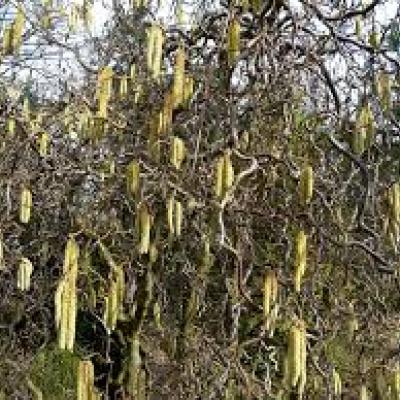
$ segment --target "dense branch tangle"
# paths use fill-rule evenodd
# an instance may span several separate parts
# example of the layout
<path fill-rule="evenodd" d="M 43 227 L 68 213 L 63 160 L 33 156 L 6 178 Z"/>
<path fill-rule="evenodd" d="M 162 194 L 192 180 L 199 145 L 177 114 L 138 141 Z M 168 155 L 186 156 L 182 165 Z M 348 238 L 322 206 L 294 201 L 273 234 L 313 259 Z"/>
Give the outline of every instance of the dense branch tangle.
<path fill-rule="evenodd" d="M 11 374 L 7 363 L 0 365 L 5 378 L 0 387 L 7 396 L 25 398 L 41 392 L 45 398 L 131 398 L 197 398 L 234 399 L 349 398 L 369 392 L 378 399 L 397 398 L 396 325 L 398 318 L 398 258 L 400 207 L 398 172 L 398 85 L 394 71 L 398 66 L 398 54 L 385 36 L 398 17 L 377 24 L 378 2 L 350 6 L 342 2 L 300 2 L 297 8 L 283 1 L 261 2 L 253 0 L 219 5 L 193 4 L 193 24 L 182 25 L 182 6 L 177 6 L 179 17 L 163 25 L 157 4 L 139 2 L 126 7 L 114 1 L 111 20 L 101 39 L 84 35 L 86 47 L 79 49 L 65 39 L 67 19 L 50 1 L 40 5 L 39 19 L 24 2 L 16 2 L 26 21 L 15 46 L 2 46 L 2 66 L 9 64 L 13 73 L 26 66 L 19 52 L 25 40 L 39 36 L 44 43 L 72 54 L 83 81 L 77 92 L 74 81 L 62 82 L 62 100 L 35 93 L 23 93 L 18 83 L 2 82 L 0 185 L 0 278 L 0 310 L 1 346 L 12 349 L 2 357 L 19 366 L 18 373 Z M 49 383 L 45 368 L 55 359 L 65 360 L 71 379 Z M 82 4 L 69 14 L 69 22 L 85 21 L 87 1 Z M 43 24 L 46 9 L 58 23 Z M 345 73 L 337 71 L 338 59 L 344 64 Z"/>

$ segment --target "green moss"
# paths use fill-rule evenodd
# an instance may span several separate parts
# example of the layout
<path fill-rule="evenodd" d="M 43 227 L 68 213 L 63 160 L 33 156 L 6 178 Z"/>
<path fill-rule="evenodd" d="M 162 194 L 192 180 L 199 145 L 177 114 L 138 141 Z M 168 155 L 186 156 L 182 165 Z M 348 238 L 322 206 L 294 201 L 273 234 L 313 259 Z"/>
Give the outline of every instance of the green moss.
<path fill-rule="evenodd" d="M 33 361 L 30 373 L 30 378 L 36 387 L 42 391 L 44 400 L 64 400 L 75 399 L 76 374 L 79 358 L 70 352 L 61 350 L 53 346 L 42 349 L 38 354 Z"/>
<path fill-rule="evenodd" d="M 345 336 L 340 335 L 328 341 L 325 346 L 325 353 L 327 358 L 335 367 L 339 374 L 342 378 L 346 376 L 350 375 L 354 373 L 358 364 L 357 361 L 357 355 L 354 348 L 349 343 Z"/>

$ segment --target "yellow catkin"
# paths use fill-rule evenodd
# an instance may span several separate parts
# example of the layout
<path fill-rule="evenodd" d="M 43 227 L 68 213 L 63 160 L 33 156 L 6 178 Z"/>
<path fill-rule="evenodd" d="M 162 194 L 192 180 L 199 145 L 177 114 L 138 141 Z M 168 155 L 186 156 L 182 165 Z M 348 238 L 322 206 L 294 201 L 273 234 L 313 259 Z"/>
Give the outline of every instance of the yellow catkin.
<path fill-rule="evenodd" d="M 288 334 L 288 339 L 287 370 L 287 374 L 291 387 L 297 387 L 298 389 L 299 398 L 302 398 L 306 382 L 306 363 L 307 359 L 306 336 L 305 325 L 303 321 L 300 320 L 293 323 Z"/>
<path fill-rule="evenodd" d="M 128 79 L 126 75 L 125 75 L 120 78 L 119 87 L 120 95 L 121 97 L 125 97 L 127 95 L 128 91 Z"/>
<path fill-rule="evenodd" d="M 264 277 L 263 288 L 263 305 L 264 317 L 267 318 L 270 314 L 271 309 L 277 299 L 278 289 L 278 284 L 275 272 L 270 270 L 265 273 Z"/>
<path fill-rule="evenodd" d="M 171 235 L 174 236 L 175 232 L 174 213 L 175 215 L 175 202 L 173 197 L 171 196 L 170 196 L 167 201 L 167 218 L 168 228 Z"/>
<path fill-rule="evenodd" d="M 119 290 L 117 281 L 112 280 L 110 284 L 109 290 L 108 294 L 105 299 L 105 306 L 104 319 L 105 325 L 110 333 L 115 329 L 115 327 L 118 319 L 120 302 L 119 304 Z"/>
<path fill-rule="evenodd" d="M 290 384 L 293 388 L 297 385 L 301 372 L 302 367 L 301 364 L 301 334 L 297 326 L 293 324 L 289 332 L 288 349 L 288 368 L 290 380 Z"/>
<path fill-rule="evenodd" d="M 3 53 L 6 55 L 11 55 L 13 52 L 13 28 L 12 26 L 8 26 L 4 28 L 3 37 Z"/>
<path fill-rule="evenodd" d="M 153 68 L 152 73 L 153 71 L 153 79 L 157 80 L 159 77 L 161 72 L 162 62 L 163 49 L 164 39 L 164 35 L 161 27 L 157 26 L 155 34 L 155 47 L 154 51 Z"/>
<path fill-rule="evenodd" d="M 9 118 L 7 121 L 7 131 L 10 135 L 14 135 L 16 126 L 16 123 L 14 118 Z"/>
<path fill-rule="evenodd" d="M 146 55 L 147 63 L 148 70 L 149 70 L 153 79 L 158 79 L 159 75 L 160 76 L 162 60 L 163 48 L 164 40 L 164 36 L 162 28 L 158 25 L 151 25 L 147 30 L 147 51 Z"/>
<path fill-rule="evenodd" d="M 391 372 L 389 376 L 389 384 L 391 396 L 391 399 L 396 400 L 400 399 L 400 366 L 398 362 L 397 362 L 394 369 Z"/>
<path fill-rule="evenodd" d="M 333 385 L 334 391 L 334 395 L 340 398 L 342 391 L 342 385 L 340 376 L 338 372 L 334 369 L 333 369 L 332 373 Z"/>
<path fill-rule="evenodd" d="M 147 207 L 145 204 L 141 204 L 139 208 L 139 219 L 140 233 L 139 254 L 148 254 L 150 245 L 151 218 L 151 216 Z"/>
<path fill-rule="evenodd" d="M 112 89 L 113 75 L 114 75 L 112 67 L 107 66 L 100 69 L 98 75 L 97 89 L 98 107 L 98 117 L 105 119 L 107 118 L 108 104 L 110 99 L 112 95 Z"/>
<path fill-rule="evenodd" d="M 62 304 L 65 281 L 61 280 L 58 285 L 55 294 L 54 298 L 55 310 L 55 325 L 57 329 L 59 329 L 61 321 L 62 313 Z"/>
<path fill-rule="evenodd" d="M 23 104 L 23 114 L 25 118 L 29 120 L 30 118 L 30 102 L 28 98 L 29 97 L 25 97 Z"/>
<path fill-rule="evenodd" d="M 64 274 L 62 279 L 59 284 L 55 294 L 55 320 L 58 330 L 59 348 L 71 351 L 73 350 L 75 339 L 76 318 L 77 308 L 77 302 L 76 283 L 78 271 L 79 247 L 73 236 L 70 236 L 65 247 L 64 256 L 64 261 L 63 270 Z"/>
<path fill-rule="evenodd" d="M 134 82 L 136 79 L 137 72 L 136 71 L 136 64 L 132 64 L 130 67 L 130 75 L 129 73 L 131 81 Z"/>
<path fill-rule="evenodd" d="M 147 67 L 151 72 L 153 69 L 153 63 L 155 47 L 155 27 L 156 26 L 152 25 L 151 26 L 147 28 L 146 32 L 147 40 L 146 55 Z"/>
<path fill-rule="evenodd" d="M 371 107 L 368 103 L 362 110 L 359 117 L 360 121 L 360 125 L 362 125 L 365 133 L 365 143 L 366 147 L 370 147 L 374 142 L 375 138 L 375 133 L 376 129 L 375 124 L 375 120 L 373 112 Z"/>
<path fill-rule="evenodd" d="M 114 278 L 116 282 L 118 297 L 117 302 L 118 300 L 118 318 L 123 308 L 123 304 L 125 296 L 125 275 L 123 267 L 120 265 L 118 265 L 114 272 Z"/>
<path fill-rule="evenodd" d="M 382 106 L 382 110 L 386 111 L 391 107 L 392 85 L 391 79 L 389 74 L 383 72 L 378 74 L 377 79 L 376 85 L 377 89 L 377 93 Z"/>
<path fill-rule="evenodd" d="M 184 103 L 187 104 L 188 104 L 191 99 L 193 95 L 194 87 L 194 80 L 192 75 L 188 75 L 185 77 L 184 90 Z"/>
<path fill-rule="evenodd" d="M 2 239 L 0 235 L 0 272 L 2 269 L 3 271 L 5 267 L 4 250 L 4 244 Z"/>
<path fill-rule="evenodd" d="M 94 366 L 90 360 L 81 360 L 78 365 L 77 378 L 77 400 L 94 400 L 95 391 L 94 384 Z"/>
<path fill-rule="evenodd" d="M 13 43 L 12 41 L 13 50 L 16 51 L 19 49 L 22 44 L 22 41 L 23 33 L 25 25 L 25 16 L 24 12 L 21 7 L 18 7 L 18 10 L 15 18 L 13 24 Z"/>
<path fill-rule="evenodd" d="M 173 101 L 174 108 L 179 107 L 183 103 L 184 97 L 185 73 L 185 59 L 186 61 L 185 51 L 183 45 L 180 45 L 176 51 L 174 71 L 173 85 L 172 89 Z"/>
<path fill-rule="evenodd" d="M 225 195 L 226 192 L 232 187 L 234 180 L 234 175 L 235 177 L 233 165 L 231 159 L 230 151 L 226 151 L 224 154 L 224 158 L 223 177 L 223 194 Z"/>
<path fill-rule="evenodd" d="M 299 231 L 296 238 L 295 257 L 294 280 L 295 291 L 298 292 L 300 291 L 302 279 L 304 275 L 306 267 L 307 251 L 307 238 L 304 231 Z"/>
<path fill-rule="evenodd" d="M 302 399 L 304 393 L 306 382 L 306 377 L 307 355 L 307 351 L 306 332 L 304 320 L 299 322 L 300 340 L 300 345 L 301 347 L 300 352 L 301 366 L 301 370 L 299 379 L 298 388 L 299 399 Z"/>
<path fill-rule="evenodd" d="M 167 133 L 172 124 L 173 108 L 173 97 L 171 92 L 169 92 L 164 96 L 164 101 L 162 113 L 163 117 L 163 123 L 162 130 Z"/>
<path fill-rule="evenodd" d="M 21 290 L 21 291 L 25 291 L 29 290 L 31 282 L 31 277 L 33 270 L 33 266 L 31 262 L 28 258 L 23 257 L 20 261 L 17 274 L 17 288 Z"/>
<path fill-rule="evenodd" d="M 360 17 L 357 17 L 355 20 L 355 33 L 357 37 L 358 40 L 361 40 L 362 38 L 362 22 Z"/>
<path fill-rule="evenodd" d="M 142 362 L 140 354 L 140 340 L 138 334 L 134 334 L 131 341 L 131 353 L 130 358 L 129 379 L 128 392 L 136 398 L 137 398 L 138 384 Z"/>
<path fill-rule="evenodd" d="M 56 303 L 56 322 L 58 322 L 58 337 L 59 345 L 60 349 L 66 349 L 66 345 L 68 332 L 68 321 L 69 315 L 68 311 L 69 307 L 69 300 L 68 296 L 69 292 L 68 287 L 67 280 L 65 277 L 65 281 L 61 281 L 57 290 L 56 295 L 60 296 L 59 310 L 58 312 Z M 56 296 L 55 301 L 59 300 Z"/>
<path fill-rule="evenodd" d="M 42 132 L 39 137 L 39 153 L 41 157 L 45 157 L 46 156 L 48 152 L 49 142 L 49 136 L 46 132 Z"/>
<path fill-rule="evenodd" d="M 313 171 L 312 166 L 308 165 L 306 165 L 301 172 L 299 184 L 299 195 L 301 204 L 304 205 L 308 204 L 311 201 L 313 193 Z"/>
<path fill-rule="evenodd" d="M 178 137 L 173 137 L 172 141 L 171 150 L 171 155 L 170 159 L 172 164 L 175 168 L 179 170 L 185 158 L 186 154 L 186 150 L 185 145 L 182 139 Z"/>
<path fill-rule="evenodd" d="M 29 189 L 25 188 L 21 191 L 20 200 L 20 222 L 25 224 L 29 223 L 31 217 L 32 203 L 32 195 Z"/>
<path fill-rule="evenodd" d="M 361 388 L 360 389 L 360 400 L 369 400 L 369 396 L 367 388 L 365 384 L 362 384 Z"/>
<path fill-rule="evenodd" d="M 70 236 L 66 244 L 64 254 L 64 260 L 63 269 L 65 274 L 71 274 L 74 279 L 77 275 L 78 266 L 79 252 L 79 247 L 74 237 Z"/>
<path fill-rule="evenodd" d="M 240 53 L 240 24 L 239 20 L 235 17 L 229 22 L 228 29 L 227 51 L 228 53 L 228 63 L 231 67 L 238 57 Z"/>
<path fill-rule="evenodd" d="M 175 201 L 175 233 L 177 237 L 180 237 L 181 236 L 182 228 L 183 214 L 183 210 L 182 203 L 179 201 Z"/>
<path fill-rule="evenodd" d="M 390 220 L 398 224 L 399 222 L 400 224 L 400 184 L 396 181 L 391 187 L 389 190 L 388 195 L 388 201 L 390 209 Z"/>
<path fill-rule="evenodd" d="M 77 307 L 76 278 L 73 280 L 72 276 L 69 278 L 73 281 L 68 285 L 69 292 L 68 301 L 69 299 L 68 318 L 68 324 L 67 322 L 68 329 L 66 345 L 66 350 L 72 351 L 74 346 L 75 338 L 76 323 Z"/>
<path fill-rule="evenodd" d="M 158 330 L 162 330 L 161 315 L 161 309 L 160 305 L 158 301 L 155 301 L 153 307 L 153 315 L 155 324 Z"/>
<path fill-rule="evenodd" d="M 74 343 L 75 335 L 76 309 L 76 289 L 75 282 L 71 275 L 68 274 L 65 278 L 65 284 L 63 288 L 61 300 L 61 311 L 59 331 L 59 347 L 62 349 L 72 351 Z"/>
<path fill-rule="evenodd" d="M 127 168 L 126 176 L 127 186 L 127 191 L 130 195 L 135 196 L 139 193 L 140 187 L 140 165 L 137 161 L 133 160 L 129 164 Z"/>

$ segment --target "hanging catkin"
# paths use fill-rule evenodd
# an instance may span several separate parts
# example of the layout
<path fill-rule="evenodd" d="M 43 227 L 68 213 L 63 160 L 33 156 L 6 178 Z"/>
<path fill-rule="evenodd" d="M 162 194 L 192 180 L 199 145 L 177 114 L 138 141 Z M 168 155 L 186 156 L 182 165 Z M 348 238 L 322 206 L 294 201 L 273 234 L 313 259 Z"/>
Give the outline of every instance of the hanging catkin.
<path fill-rule="evenodd" d="M 25 291 L 29 290 L 31 282 L 31 277 L 33 270 L 33 266 L 31 262 L 28 258 L 23 257 L 20 261 L 17 274 L 17 288 L 21 290 L 21 291 Z"/>
<path fill-rule="evenodd" d="M 152 217 L 146 204 L 143 203 L 139 205 L 137 215 L 137 223 L 139 235 L 139 249 L 138 247 L 139 254 L 148 254 L 150 245 L 150 237 L 152 221 Z"/>
<path fill-rule="evenodd" d="M 229 22 L 228 27 L 227 49 L 228 55 L 228 63 L 231 67 L 238 57 L 240 53 L 240 21 L 235 17 Z"/>
<path fill-rule="evenodd" d="M 153 79 L 158 79 L 161 71 L 162 58 L 163 50 L 164 37 L 162 28 L 158 25 L 153 24 L 147 30 L 147 51 L 146 55 L 147 63 L 147 67 L 150 72 Z"/>
<path fill-rule="evenodd" d="M 287 367 L 287 372 L 290 385 L 298 388 L 298 392 L 300 399 L 303 394 L 306 381 L 306 364 L 307 356 L 305 323 L 300 320 L 294 322 L 292 325 L 288 335 L 288 344 Z"/>
<path fill-rule="evenodd" d="M 306 267 L 307 253 L 307 238 L 304 231 L 300 230 L 296 236 L 295 253 L 295 257 L 294 278 L 294 282 L 295 292 L 299 292 L 301 287 L 302 279 L 304 275 Z"/>
<path fill-rule="evenodd" d="M 173 97 L 173 103 L 174 109 L 178 107 L 183 103 L 184 99 L 185 77 L 185 59 L 186 61 L 185 51 L 182 43 L 178 48 L 176 52 L 175 60 L 174 73 L 172 93 Z"/>
<path fill-rule="evenodd" d="M 45 157 L 48 153 L 49 141 L 49 136 L 46 132 L 42 132 L 39 137 L 39 153 L 41 157 Z"/>
<path fill-rule="evenodd" d="M 5 267 L 4 250 L 4 245 L 3 240 L 0 233 L 0 271 L 2 271 Z"/>
<path fill-rule="evenodd" d="M 78 365 L 77 378 L 77 400 L 94 400 L 94 368 L 92 362 L 89 360 L 81 360 Z"/>
<path fill-rule="evenodd" d="M 231 159 L 231 155 L 228 149 L 224 154 L 218 158 L 216 164 L 215 168 L 214 185 L 214 191 L 217 198 L 223 198 L 226 194 L 228 190 L 232 187 L 234 180 L 235 175 L 233 165 Z"/>
<path fill-rule="evenodd" d="M 29 189 L 25 188 L 23 188 L 21 192 L 20 199 L 20 222 L 26 224 L 30 221 L 31 216 L 32 204 L 32 195 Z"/>
<path fill-rule="evenodd" d="M 174 136 L 172 139 L 171 150 L 171 158 L 170 156 L 171 164 L 178 170 L 179 170 L 185 158 L 186 154 L 186 150 L 185 145 L 182 139 L 178 137 Z"/>
<path fill-rule="evenodd" d="M 140 167 L 139 163 L 135 160 L 134 160 L 129 163 L 126 173 L 127 190 L 128 194 L 134 197 L 139 193 L 140 187 Z"/>
<path fill-rule="evenodd" d="M 55 321 L 58 332 L 59 349 L 73 350 L 75 339 L 75 333 L 77 306 L 77 302 L 76 283 L 78 271 L 79 247 L 73 236 L 71 236 L 67 242 L 64 255 L 63 276 L 59 283 L 55 293 Z"/>
<path fill-rule="evenodd" d="M 332 375 L 333 383 L 334 393 L 336 397 L 340 398 L 340 397 L 342 393 L 342 384 L 340 376 L 338 372 L 334 369 L 333 368 Z"/>
<path fill-rule="evenodd" d="M 268 318 L 270 314 L 271 309 L 277 299 L 278 291 L 278 283 L 276 275 L 274 271 L 269 270 L 264 274 L 263 300 L 263 304 L 264 318 Z"/>
<path fill-rule="evenodd" d="M 306 165 L 301 172 L 299 184 L 299 192 L 300 202 L 302 205 L 306 205 L 311 201 L 313 193 L 313 170 L 311 165 Z"/>

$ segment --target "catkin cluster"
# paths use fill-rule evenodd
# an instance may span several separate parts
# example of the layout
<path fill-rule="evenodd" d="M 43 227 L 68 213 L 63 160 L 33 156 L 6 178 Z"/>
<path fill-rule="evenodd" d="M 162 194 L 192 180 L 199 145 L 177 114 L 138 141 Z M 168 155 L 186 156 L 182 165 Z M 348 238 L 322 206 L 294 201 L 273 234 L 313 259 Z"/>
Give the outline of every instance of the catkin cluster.
<path fill-rule="evenodd" d="M 230 151 L 226 151 L 223 155 L 218 158 L 216 163 L 215 170 L 214 186 L 215 196 L 220 199 L 225 197 L 228 190 L 232 187 L 234 180 L 234 170 L 233 165 L 231 159 Z"/>
<path fill-rule="evenodd" d="M 357 115 L 357 118 L 355 126 L 355 131 L 352 135 L 352 144 L 351 142 L 353 152 L 360 155 L 368 148 L 372 145 L 375 135 L 375 122 L 374 118 L 373 113 L 369 104 L 363 106 Z"/>
<path fill-rule="evenodd" d="M 31 282 L 31 276 L 33 272 L 33 266 L 31 262 L 28 258 L 22 257 L 20 261 L 17 273 L 17 288 L 21 290 L 21 291 L 25 291 L 29 290 Z"/>
<path fill-rule="evenodd" d="M 140 353 L 140 341 L 139 334 L 135 333 L 132 338 L 131 343 L 129 365 L 129 369 L 128 390 L 129 394 L 135 399 L 140 400 L 146 400 L 146 376 L 144 368 L 142 366 L 142 361 Z"/>
<path fill-rule="evenodd" d="M 22 189 L 20 196 L 20 211 L 19 218 L 21 223 L 25 224 L 29 223 L 31 217 L 32 205 L 32 195 L 31 191 L 27 188 L 26 187 Z"/>
<path fill-rule="evenodd" d="M 140 164 L 135 160 L 134 160 L 129 163 L 127 167 L 126 174 L 127 193 L 134 198 L 138 195 L 140 188 Z"/>
<path fill-rule="evenodd" d="M 313 177 L 313 170 L 311 165 L 306 165 L 302 170 L 300 175 L 299 186 L 299 194 L 300 202 L 303 206 L 307 204 L 311 201 L 313 193 L 313 183 L 314 185 Z"/>
<path fill-rule="evenodd" d="M 92 362 L 89 360 L 81 360 L 78 365 L 77 378 L 77 400 L 101 400 L 101 395 L 97 391 L 94 385 L 94 368 Z"/>
<path fill-rule="evenodd" d="M 180 138 L 175 136 L 172 139 L 171 151 L 171 155 L 170 160 L 172 165 L 178 170 L 180 169 L 186 155 L 186 149 L 184 141 Z"/>
<path fill-rule="evenodd" d="M 301 287 L 302 279 L 305 273 L 306 268 L 307 256 L 307 237 L 302 230 L 297 233 L 295 247 L 295 255 L 294 278 L 294 282 L 295 292 L 299 292 Z"/>
<path fill-rule="evenodd" d="M 277 309 L 278 291 L 278 282 L 276 274 L 274 270 L 269 270 L 264 274 L 263 287 L 263 311 L 264 317 L 266 324 L 266 328 L 270 330 L 271 320 L 272 319 L 277 316 L 277 312 L 278 308 Z"/>
<path fill-rule="evenodd" d="M 179 237 L 181 236 L 182 229 L 183 211 L 183 207 L 181 202 L 177 200 L 172 196 L 170 196 L 167 201 L 167 219 L 169 232 L 172 237 L 174 236 Z"/>
<path fill-rule="evenodd" d="M 400 185 L 397 181 L 386 191 L 386 213 L 384 221 L 384 230 L 390 242 L 395 249 L 396 245 L 399 239 L 400 229 L 399 231 L 400 217 Z"/>
<path fill-rule="evenodd" d="M 161 26 L 154 24 L 148 28 L 147 33 L 147 51 L 146 55 L 147 61 L 147 67 L 150 72 L 153 79 L 157 80 L 159 77 L 161 72 L 162 58 L 163 51 L 164 37 L 163 31 Z"/>
<path fill-rule="evenodd" d="M 232 66 L 237 59 L 240 54 L 240 21 L 235 17 L 230 20 L 228 24 L 227 40 L 227 44 L 228 62 L 229 66 Z"/>
<path fill-rule="evenodd" d="M 105 297 L 105 308 L 103 320 L 108 332 L 112 332 L 115 328 L 118 320 L 122 312 L 124 298 L 125 288 L 125 279 L 123 267 L 119 265 L 114 265 L 110 272 L 109 286 L 108 293 Z"/>
<path fill-rule="evenodd" d="M 98 110 L 98 115 L 100 118 L 107 119 L 107 112 L 109 101 L 112 95 L 113 75 L 113 71 L 111 67 L 107 66 L 100 69 L 98 76 L 97 88 Z"/>
<path fill-rule="evenodd" d="M 150 249 L 151 229 L 153 222 L 153 217 L 150 213 L 148 206 L 144 203 L 140 203 L 137 208 L 136 219 L 136 226 L 139 239 L 139 246 L 138 248 L 139 254 L 148 254 Z"/>
<path fill-rule="evenodd" d="M 22 42 L 25 24 L 25 14 L 22 8 L 19 6 L 16 15 L 13 21 L 9 26 L 5 27 L 3 35 L 3 55 L 9 55 L 16 54 L 21 46 Z"/>
<path fill-rule="evenodd" d="M 58 285 L 55 295 L 55 324 L 58 331 L 59 348 L 71 351 L 73 350 L 75 339 L 75 332 L 77 308 L 77 297 L 76 284 L 78 272 L 79 247 L 74 237 L 72 235 L 68 240 L 65 249 L 63 272 L 63 276 Z"/>
<path fill-rule="evenodd" d="M 287 368 L 287 379 L 291 387 L 297 387 L 299 399 L 302 398 L 306 382 L 306 367 L 307 355 L 305 322 L 300 320 L 293 323 L 288 335 L 288 339 Z"/>

